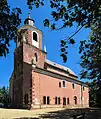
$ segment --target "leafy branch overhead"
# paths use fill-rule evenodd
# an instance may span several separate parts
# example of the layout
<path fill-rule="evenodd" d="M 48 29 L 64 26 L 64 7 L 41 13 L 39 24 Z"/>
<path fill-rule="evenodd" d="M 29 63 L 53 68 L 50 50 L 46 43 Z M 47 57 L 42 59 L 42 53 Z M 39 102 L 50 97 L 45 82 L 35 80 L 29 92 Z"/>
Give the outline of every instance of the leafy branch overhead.
<path fill-rule="evenodd" d="M 81 78 L 85 78 L 94 79 L 92 80 L 96 79 L 98 80 L 98 84 L 101 88 L 101 21 L 99 21 L 101 20 L 97 21 L 95 25 L 92 28 L 92 32 L 90 36 L 88 41 L 84 40 L 86 41 L 81 41 L 81 44 L 79 50 L 82 55 L 81 58 L 81 62 L 80 64 L 83 69 L 81 72 Z"/>
<path fill-rule="evenodd" d="M 0 56 L 6 56 L 7 53 L 9 53 L 10 40 L 16 40 L 16 36 L 17 28 L 20 24 L 21 22 L 21 18 L 20 20 L 19 16 L 21 13 L 21 12 L 20 8 L 15 8 L 11 10 L 10 7 L 11 6 L 8 6 L 7 0 L 0 0 Z"/>
<path fill-rule="evenodd" d="M 68 27 L 72 27 L 74 24 L 75 22 L 77 25 L 77 30 L 72 36 L 71 38 L 71 36 L 66 38 L 65 40 L 66 44 L 65 43 L 64 48 L 65 48 L 65 45 L 70 44 L 74 44 L 76 42 L 74 38 L 73 38 L 81 29 L 81 28 L 85 27 L 83 28 L 91 28 L 92 25 L 96 23 L 95 22 L 100 20 L 101 16 L 101 0 L 50 0 L 50 7 L 53 8 L 53 12 L 52 10 L 51 14 L 53 18 L 53 22 L 51 22 L 48 18 L 44 20 L 44 26 L 51 28 L 53 30 L 60 29 Z M 37 8 L 44 5 L 45 4 L 45 0 L 27 0 L 27 3 L 30 9 L 32 9 L 34 5 L 35 7 L 36 5 L 36 9 Z M 66 54 L 68 53 L 65 54 L 65 49 L 63 53 L 62 51 L 63 54 L 64 52 L 64 55 L 60 55 L 63 57 L 65 63 L 66 61 Z M 61 27 L 58 28 L 58 25 L 59 24 L 60 27 L 60 25 L 59 22 L 63 22 L 62 23 Z M 58 23 L 57 25 L 56 23 L 57 23 Z"/>

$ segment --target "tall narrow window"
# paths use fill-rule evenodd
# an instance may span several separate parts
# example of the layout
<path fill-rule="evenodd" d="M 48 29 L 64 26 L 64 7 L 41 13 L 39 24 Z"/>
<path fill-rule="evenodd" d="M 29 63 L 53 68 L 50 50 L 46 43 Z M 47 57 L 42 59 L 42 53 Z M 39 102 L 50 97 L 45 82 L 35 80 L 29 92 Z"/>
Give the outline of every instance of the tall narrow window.
<path fill-rule="evenodd" d="M 74 89 L 75 88 L 75 84 L 73 82 L 72 84 L 72 88 Z"/>
<path fill-rule="evenodd" d="M 43 104 L 46 104 L 46 96 L 43 96 Z"/>
<path fill-rule="evenodd" d="M 69 99 L 68 97 L 67 100 L 67 104 L 70 104 Z"/>
<path fill-rule="evenodd" d="M 60 97 L 58 97 L 58 104 L 60 104 Z"/>
<path fill-rule="evenodd" d="M 33 40 L 38 41 L 37 38 L 37 33 L 33 32 Z"/>
<path fill-rule="evenodd" d="M 35 55 L 34 53 L 36 62 L 38 61 L 36 52 Z"/>
<path fill-rule="evenodd" d="M 55 97 L 55 104 L 57 104 L 57 97 Z"/>
<path fill-rule="evenodd" d="M 77 104 L 77 98 L 78 97 L 74 96 L 74 104 Z"/>
<path fill-rule="evenodd" d="M 66 87 L 65 81 L 63 81 L 63 87 Z"/>
<path fill-rule="evenodd" d="M 66 105 L 66 99 L 67 98 L 63 97 L 63 105 Z"/>
<path fill-rule="evenodd" d="M 59 82 L 59 87 L 61 87 L 61 82 Z"/>
<path fill-rule="evenodd" d="M 48 95 L 47 100 L 47 104 L 50 104 L 50 97 Z"/>

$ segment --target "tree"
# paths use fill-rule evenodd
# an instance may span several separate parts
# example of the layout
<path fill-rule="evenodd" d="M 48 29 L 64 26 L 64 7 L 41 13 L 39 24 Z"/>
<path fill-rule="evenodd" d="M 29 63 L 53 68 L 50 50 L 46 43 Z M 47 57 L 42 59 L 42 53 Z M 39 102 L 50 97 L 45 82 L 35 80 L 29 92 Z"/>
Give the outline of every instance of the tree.
<path fill-rule="evenodd" d="M 97 95 L 96 95 L 98 87 L 96 81 L 96 80 L 93 81 L 89 83 L 88 81 L 87 83 L 89 87 L 89 104 L 91 107 L 96 106 L 97 106 Z"/>
<path fill-rule="evenodd" d="M 6 89 L 4 85 L 1 89 L 0 87 L 0 103 L 3 104 L 4 107 L 8 107 L 10 103 L 10 99 L 9 88 L 7 87 Z"/>
<path fill-rule="evenodd" d="M 0 56 L 6 56 L 7 53 L 9 53 L 10 40 L 16 40 L 16 36 L 17 28 L 20 24 L 21 22 L 21 20 L 19 16 L 21 13 L 21 12 L 20 8 L 15 8 L 11 10 L 9 4 L 8 6 L 7 0 L 0 0 Z"/>
<path fill-rule="evenodd" d="M 53 12 L 52 10 L 51 14 L 53 18 L 53 22 L 51 19 L 51 22 L 48 18 L 44 20 L 44 26 L 48 27 L 53 30 L 57 30 L 62 29 L 68 27 L 72 27 L 76 22 L 77 27 L 75 33 L 65 39 L 61 40 L 61 56 L 63 57 L 63 61 L 66 62 L 67 60 L 67 52 L 68 44 L 74 44 L 76 42 L 74 38 L 73 38 L 83 27 L 86 28 L 91 28 L 93 24 L 97 23 L 96 22 L 101 20 L 101 0 L 50 0 L 50 7 L 53 8 Z M 30 9 L 32 9 L 34 4 L 35 5 L 37 9 L 39 7 L 41 6 L 39 5 L 44 6 L 44 1 L 46 0 L 27 0 L 27 3 Z M 61 27 L 58 28 L 58 23 L 60 23 L 61 21 L 62 23 Z"/>
<path fill-rule="evenodd" d="M 89 90 L 89 103 L 90 107 L 101 107 L 101 89 L 99 88 L 98 81 L 96 80 L 94 80 L 90 82 L 85 82 L 88 84 Z"/>
<path fill-rule="evenodd" d="M 86 41 L 81 41 L 80 49 L 80 53 L 82 54 L 81 58 L 81 62 L 80 64 L 82 68 L 81 74 L 81 78 L 86 78 L 94 80 L 96 79 L 99 81 L 97 82 L 100 89 L 101 89 L 101 21 L 97 21 L 92 28 L 92 33 L 91 33 L 88 41 L 84 40 Z"/>
<path fill-rule="evenodd" d="M 101 74 L 101 40 L 100 42 L 101 36 L 101 0 L 50 0 L 50 7 L 54 9 L 53 10 L 51 13 L 52 17 L 53 17 L 53 21 L 49 19 L 48 18 L 44 20 L 44 26 L 48 27 L 53 30 L 57 30 L 62 29 L 68 27 L 72 27 L 75 23 L 76 25 L 76 31 L 73 32 L 75 33 L 65 39 L 61 40 L 61 56 L 63 57 L 63 61 L 66 62 L 67 60 L 67 49 L 69 44 L 73 44 L 77 41 L 73 38 L 82 28 L 87 28 L 91 29 L 92 33 L 91 32 L 89 40 L 84 40 L 80 41 L 79 53 L 81 53 L 81 60 L 80 64 L 82 68 L 81 74 L 81 78 L 96 79 L 97 79 L 100 86 L 101 82 L 100 84 Z M 43 6 L 44 4 L 44 0 L 27 0 L 27 3 L 30 9 L 32 9 L 34 4 L 37 8 L 41 5 Z M 62 22 L 62 26 L 60 27 L 58 27 L 58 23 L 59 23 Z"/>

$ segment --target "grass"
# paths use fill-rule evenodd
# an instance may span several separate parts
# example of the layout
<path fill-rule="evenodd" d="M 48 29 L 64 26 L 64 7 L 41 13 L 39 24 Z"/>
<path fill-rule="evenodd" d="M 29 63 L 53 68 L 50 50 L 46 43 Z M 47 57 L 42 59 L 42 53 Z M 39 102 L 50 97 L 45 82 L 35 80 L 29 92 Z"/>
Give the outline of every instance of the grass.
<path fill-rule="evenodd" d="M 12 119 L 16 118 L 14 119 L 19 118 L 24 118 L 22 117 L 27 118 L 36 118 L 34 117 L 38 118 L 40 115 L 45 114 L 49 112 L 60 111 L 58 110 L 63 110 L 63 108 L 52 108 L 42 109 L 28 110 L 14 109 L 6 109 L 0 108 L 0 119 Z"/>
<path fill-rule="evenodd" d="M 73 117 L 75 115 L 82 114 L 84 113 L 85 115 L 83 119 L 101 119 L 101 109 L 99 108 L 89 108 L 77 109 L 73 109 L 57 108 L 52 108 L 40 109 L 28 110 L 12 109 L 1 109 L 0 107 L 0 119 L 71 119 L 71 117 Z"/>

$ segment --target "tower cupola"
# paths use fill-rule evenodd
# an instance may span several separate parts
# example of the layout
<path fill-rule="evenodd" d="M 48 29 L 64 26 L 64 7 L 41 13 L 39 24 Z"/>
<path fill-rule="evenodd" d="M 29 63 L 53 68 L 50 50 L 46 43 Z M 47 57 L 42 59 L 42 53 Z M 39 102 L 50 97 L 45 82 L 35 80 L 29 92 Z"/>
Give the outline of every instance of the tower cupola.
<path fill-rule="evenodd" d="M 41 31 L 34 26 L 34 20 L 30 18 L 30 12 L 27 18 L 26 18 L 24 22 L 24 26 L 21 26 L 19 30 L 18 31 L 17 43 L 17 47 L 19 47 L 22 41 L 23 43 L 23 41 L 26 42 L 28 44 L 29 44 L 38 48 L 42 50 L 42 31 Z"/>
<path fill-rule="evenodd" d="M 24 23 L 25 25 L 29 25 L 34 26 L 34 22 L 36 22 L 34 20 L 30 18 L 30 12 L 27 19 L 25 19 Z"/>

